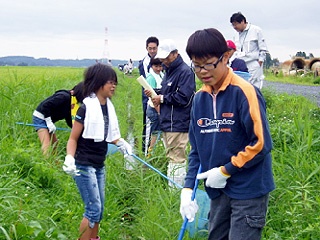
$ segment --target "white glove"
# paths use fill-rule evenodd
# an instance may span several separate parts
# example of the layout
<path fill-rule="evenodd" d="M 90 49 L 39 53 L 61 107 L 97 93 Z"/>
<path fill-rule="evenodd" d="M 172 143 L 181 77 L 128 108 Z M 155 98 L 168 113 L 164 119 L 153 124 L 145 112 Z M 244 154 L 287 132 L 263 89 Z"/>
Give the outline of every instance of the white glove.
<path fill-rule="evenodd" d="M 126 155 L 132 155 L 132 148 L 130 144 L 122 138 L 120 138 L 116 143 L 115 145 L 119 147 L 119 149 L 124 155 L 126 158 Z"/>
<path fill-rule="evenodd" d="M 73 156 L 69 154 L 67 155 L 66 155 L 63 167 L 63 170 L 68 174 L 72 176 L 79 176 L 80 174 L 79 175 L 79 170 L 76 169 L 75 160 Z"/>
<path fill-rule="evenodd" d="M 210 170 L 203 173 L 201 173 L 197 175 L 197 179 L 207 179 L 205 184 L 207 187 L 216 188 L 223 188 L 226 186 L 227 180 L 230 176 L 225 174 L 221 171 L 221 167 L 211 168 Z"/>
<path fill-rule="evenodd" d="M 45 117 L 45 121 L 49 131 L 49 133 L 54 133 L 56 131 L 56 127 L 52 121 L 51 117 L 47 117 L 46 119 Z"/>
<path fill-rule="evenodd" d="M 181 200 L 180 205 L 180 213 L 183 219 L 187 218 L 188 220 L 188 222 L 193 222 L 195 217 L 195 215 L 197 212 L 199 207 L 198 206 L 195 199 L 192 201 L 191 202 L 192 194 L 192 190 L 188 188 L 183 188 L 181 192 L 181 197 L 180 195 Z"/>

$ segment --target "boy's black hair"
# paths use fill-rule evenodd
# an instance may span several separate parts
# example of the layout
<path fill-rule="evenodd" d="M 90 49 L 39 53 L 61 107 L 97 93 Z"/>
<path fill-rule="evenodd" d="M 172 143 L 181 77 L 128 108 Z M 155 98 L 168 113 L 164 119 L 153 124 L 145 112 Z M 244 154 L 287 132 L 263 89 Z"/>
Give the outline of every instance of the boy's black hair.
<path fill-rule="evenodd" d="M 151 58 L 150 62 L 150 66 L 155 65 L 161 65 L 162 63 L 159 58 L 153 58 L 155 57 Z"/>
<path fill-rule="evenodd" d="M 229 50 L 225 39 L 223 36 L 217 29 L 213 28 L 206 28 L 208 29 L 199 30 L 193 33 L 189 38 L 187 44 L 186 51 L 190 59 L 195 58 L 208 58 L 215 57 L 219 58 L 221 55 Z"/>

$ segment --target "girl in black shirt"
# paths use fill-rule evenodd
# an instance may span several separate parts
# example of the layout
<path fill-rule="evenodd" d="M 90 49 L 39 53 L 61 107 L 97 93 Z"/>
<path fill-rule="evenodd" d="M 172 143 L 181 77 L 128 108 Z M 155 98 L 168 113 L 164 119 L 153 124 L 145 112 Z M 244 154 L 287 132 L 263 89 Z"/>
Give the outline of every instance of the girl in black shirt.
<path fill-rule="evenodd" d="M 69 139 L 67 145 L 67 153 L 63 168 L 65 172 L 73 176 L 85 206 L 85 210 L 79 229 L 80 235 L 80 240 L 99 239 L 98 235 L 99 225 L 104 211 L 105 191 L 105 168 L 104 163 L 107 150 L 108 142 L 116 144 L 124 154 L 132 155 L 132 148 L 124 139 L 120 138 L 120 134 L 117 117 L 115 113 L 114 107 L 110 99 L 114 94 L 117 83 L 117 76 L 114 70 L 110 66 L 98 63 L 90 67 L 85 71 L 84 90 L 84 96 L 83 105 L 78 109 Z"/>

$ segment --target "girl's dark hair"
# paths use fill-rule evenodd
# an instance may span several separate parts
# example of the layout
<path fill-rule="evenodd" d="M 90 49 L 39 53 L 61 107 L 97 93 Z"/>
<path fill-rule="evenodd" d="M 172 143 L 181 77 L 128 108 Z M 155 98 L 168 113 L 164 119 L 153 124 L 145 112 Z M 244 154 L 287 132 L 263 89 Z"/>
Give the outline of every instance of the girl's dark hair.
<path fill-rule="evenodd" d="M 99 63 L 96 64 L 89 67 L 88 67 L 84 73 L 84 97 L 90 96 L 90 94 L 95 93 L 109 81 L 113 81 L 116 83 L 118 82 L 116 73 L 113 68 L 105 64 Z"/>
<path fill-rule="evenodd" d="M 236 22 L 241 23 L 243 20 L 245 24 L 246 22 L 247 24 L 245 16 L 240 12 L 236 12 L 238 13 L 235 13 L 231 16 L 230 21 L 230 23 Z"/>
<path fill-rule="evenodd" d="M 193 33 L 189 38 L 187 44 L 186 51 L 190 59 L 195 58 L 208 58 L 215 57 L 219 58 L 221 55 L 229 50 L 225 39 L 223 36 L 217 29 L 213 28 L 206 28 L 208 29 L 199 30 Z"/>
<path fill-rule="evenodd" d="M 155 57 L 151 58 L 150 62 L 150 66 L 155 65 L 161 65 L 162 63 L 159 58 L 153 58 Z"/>
<path fill-rule="evenodd" d="M 80 82 L 75 86 L 74 86 L 72 90 L 73 90 L 73 95 L 77 98 L 78 102 L 81 102 L 82 104 L 84 97 L 84 85 L 83 81 L 81 82 Z"/>

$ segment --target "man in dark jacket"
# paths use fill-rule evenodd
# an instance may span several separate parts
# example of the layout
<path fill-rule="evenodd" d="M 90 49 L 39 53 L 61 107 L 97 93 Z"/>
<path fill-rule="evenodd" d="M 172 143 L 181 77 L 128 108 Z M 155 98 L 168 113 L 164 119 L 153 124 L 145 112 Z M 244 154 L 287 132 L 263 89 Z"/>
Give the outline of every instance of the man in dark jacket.
<path fill-rule="evenodd" d="M 160 127 L 163 133 L 163 138 L 166 149 L 166 155 L 169 161 L 167 173 L 168 177 L 179 184 L 183 185 L 186 172 L 186 147 L 189 140 L 188 137 L 188 133 L 192 100 L 195 90 L 195 76 L 191 69 L 183 60 L 178 51 L 174 42 L 170 39 L 166 39 L 160 43 L 157 54 L 154 58 L 159 58 L 164 66 L 165 74 L 162 83 L 161 94 L 151 98 L 155 106 L 160 105 Z M 150 92 L 146 91 L 147 96 L 151 96 Z M 168 185 L 172 185 L 170 181 Z"/>

